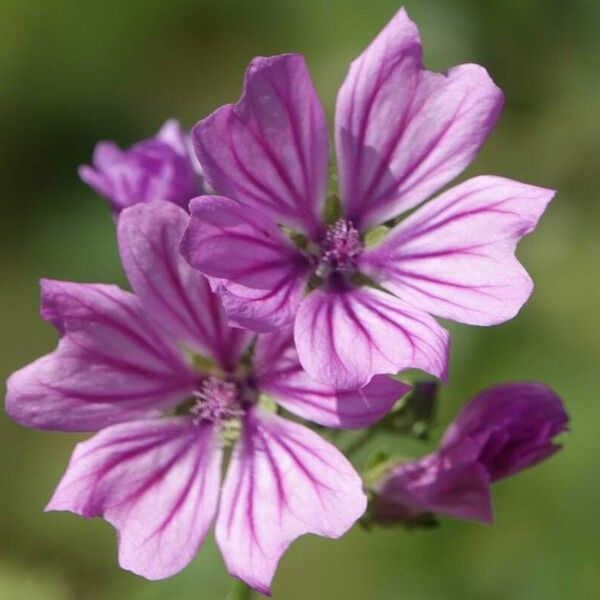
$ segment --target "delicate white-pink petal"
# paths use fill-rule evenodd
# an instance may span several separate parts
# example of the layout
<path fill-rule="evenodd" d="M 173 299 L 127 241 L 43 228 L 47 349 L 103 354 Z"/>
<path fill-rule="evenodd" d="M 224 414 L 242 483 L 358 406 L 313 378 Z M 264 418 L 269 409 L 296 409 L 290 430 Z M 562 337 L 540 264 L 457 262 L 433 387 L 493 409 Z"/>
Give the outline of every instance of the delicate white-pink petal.
<path fill-rule="evenodd" d="M 415 206 L 457 175 L 470 163 L 497 121 L 503 100 L 502 94 L 481 66 L 469 64 L 453 67 L 445 75 L 424 70 L 422 64 L 422 51 L 417 28 L 402 8 L 361 55 L 352 63 L 347 77 L 338 94 L 335 131 L 342 202 L 345 216 L 361 229 L 386 221 Z"/>
<path fill-rule="evenodd" d="M 518 241 L 534 229 L 554 191 L 495 176 L 481 176 L 469 180 L 447 191 L 428 203 L 398 225 L 377 245 L 363 254 L 361 268 L 383 286 L 414 306 L 435 315 L 474 325 L 491 325 L 513 318 L 529 297 L 533 286 L 531 279 L 514 254 Z"/>
<path fill-rule="evenodd" d="M 343 390 L 339 391 L 310 377 L 301 367 L 295 347 L 292 328 L 288 328 L 275 332 L 259 336 L 255 347 L 254 366 L 260 389 L 273 397 L 278 404 L 290 412 L 310 421 L 329 427 L 341 427 L 347 429 L 367 427 L 387 415 L 396 402 L 411 390 L 410 386 L 386 376 L 375 376 L 365 387 L 354 390 Z"/>
<path fill-rule="evenodd" d="M 417 368 L 444 379 L 446 375 L 449 343 L 448 333 L 429 315 L 408 305 L 390 294 L 370 288 L 359 288 L 348 286 L 337 286 L 313 290 L 301 303 L 295 322 L 295 340 L 301 364 L 310 376 L 337 389 L 357 389 L 367 384 L 376 374 L 395 373 L 404 369 Z"/>
<path fill-rule="evenodd" d="M 361 478 L 344 456 L 333 446 L 305 427 L 274 415 L 253 410 L 246 417 L 243 435 L 236 445 L 225 479 L 216 527 L 216 538 L 229 572 L 243 580 L 260 592 L 269 594 L 271 581 L 279 559 L 293 540 L 307 532 L 335 539 L 344 534 L 363 513 L 366 507 L 366 498 L 362 488 Z"/>
<path fill-rule="evenodd" d="M 119 562 L 122 567 L 150 579 L 166 578 L 180 571 L 191 561 L 202 543 L 215 515 L 219 498 L 222 454 L 214 428 L 208 425 L 196 426 L 186 419 L 174 418 L 165 420 L 136 421 L 109 427 L 76 447 L 68 468 L 47 508 L 74 512 L 87 517 L 102 516 L 116 528 L 119 534 Z"/>
<path fill-rule="evenodd" d="M 214 358 L 224 369 L 233 369 L 240 354 L 249 341 L 249 333 L 228 326 L 226 316 L 218 298 L 203 275 L 190 267 L 180 254 L 180 244 L 190 219 L 188 214 L 181 208 L 172 203 L 158 201 L 133 205 L 120 213 L 118 225 L 118 242 L 124 269 L 140 303 L 148 316 L 154 320 L 167 334 L 196 352 Z"/>
<path fill-rule="evenodd" d="M 265 58 L 260 57 L 253 60 L 247 70 L 242 97 L 237 104 L 223 106 L 195 126 L 192 134 L 196 152 L 208 181 L 217 192 L 240 201 L 252 209 L 257 209 L 271 216 L 272 220 L 300 229 L 314 238 L 321 230 L 320 215 L 325 196 L 328 154 L 327 128 L 322 107 L 312 84 L 304 58 L 296 53 Z"/>
<path fill-rule="evenodd" d="M 112 285 L 87 284 L 42 280 L 42 316 L 57 327 L 63 336 L 56 350 L 14 373 L 8 380 L 6 405 L 9 415 L 18 422 L 31 427 L 69 431 L 92 431 L 120 421 L 148 416 L 173 405 L 185 398 L 193 388 L 197 378 L 174 344 L 146 318 L 136 297 Z"/>

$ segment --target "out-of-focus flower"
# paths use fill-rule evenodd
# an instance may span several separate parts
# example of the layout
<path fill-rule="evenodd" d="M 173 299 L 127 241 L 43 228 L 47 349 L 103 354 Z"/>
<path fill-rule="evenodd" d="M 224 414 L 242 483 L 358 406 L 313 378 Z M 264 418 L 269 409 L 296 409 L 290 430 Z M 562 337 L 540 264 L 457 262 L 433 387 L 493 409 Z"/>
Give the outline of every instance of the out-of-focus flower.
<path fill-rule="evenodd" d="M 413 462 L 401 463 L 391 468 L 374 486 L 373 517 L 378 522 L 409 522 L 420 519 L 426 513 L 438 513 L 457 518 L 486 522 L 492 522 L 490 484 L 540 462 L 562 448 L 551 439 L 567 429 L 568 418 L 560 398 L 550 388 L 538 383 L 507 383 L 482 392 L 470 401 L 446 431 L 438 451 Z"/>
<path fill-rule="evenodd" d="M 191 150 L 188 136 L 184 134 L 178 122 L 172 118 L 166 122 L 156 136 L 137 143 L 127 150 L 122 150 L 112 142 L 105 141 L 97 143 L 93 156 L 93 166 L 84 165 L 79 168 L 80 178 L 108 200 L 114 212 L 118 213 L 124 208 L 140 202 L 147 202 L 155 200 L 165 200 L 176 203 L 186 209 L 190 199 L 205 192 L 200 167 Z"/>
<path fill-rule="evenodd" d="M 254 59 L 247 70 L 242 97 L 235 105 L 225 105 L 196 125 L 191 138 L 207 179 L 218 195 L 192 200 L 192 220 L 181 249 L 191 265 L 213 278 L 231 321 L 261 332 L 294 323 L 296 344 L 303 367 L 317 380 L 345 389 L 363 385 L 375 375 L 414 367 L 444 378 L 447 366 L 448 334 L 430 315 L 478 325 L 492 325 L 514 317 L 529 296 L 533 283 L 514 255 L 517 242 L 534 228 L 554 192 L 496 176 L 478 176 L 444 192 L 391 228 L 374 228 L 412 210 L 460 173 L 472 160 L 497 121 L 504 98 L 483 67 L 472 64 L 460 65 L 441 75 L 424 69 L 418 29 L 402 9 L 353 63 L 337 97 L 335 136 L 340 188 L 339 208 L 334 201 L 326 203 L 328 148 L 326 119 L 302 56 L 294 54 Z"/>
<path fill-rule="evenodd" d="M 265 393 L 290 412 L 329 427 L 364 428 L 383 416 L 410 387 L 382 375 L 361 390 L 338 392 L 310 379 L 299 365 L 290 328 L 260 336 L 228 326 L 222 309 L 204 276 L 191 268 L 179 254 L 179 243 L 190 218 L 184 210 L 169 202 L 151 202 L 124 209 L 118 220 L 118 239 L 122 261 L 134 294 L 110 285 L 42 281 L 42 316 L 56 326 L 61 335 L 57 349 L 13 374 L 7 382 L 7 412 L 18 422 L 30 427 L 69 431 L 100 431 L 93 438 L 77 446 L 67 471 L 48 506 L 48 510 L 69 510 L 87 517 L 102 516 L 119 531 L 119 559 L 121 566 L 153 580 L 169 576 L 186 566 L 200 546 L 216 514 L 216 539 L 231 573 L 266 594 L 279 558 L 294 538 L 308 532 L 330 537 L 340 537 L 364 512 L 366 501 L 360 477 L 340 452 L 309 429 L 266 410 L 260 395 Z M 224 445 L 236 440 L 221 490 L 221 467 Z"/>

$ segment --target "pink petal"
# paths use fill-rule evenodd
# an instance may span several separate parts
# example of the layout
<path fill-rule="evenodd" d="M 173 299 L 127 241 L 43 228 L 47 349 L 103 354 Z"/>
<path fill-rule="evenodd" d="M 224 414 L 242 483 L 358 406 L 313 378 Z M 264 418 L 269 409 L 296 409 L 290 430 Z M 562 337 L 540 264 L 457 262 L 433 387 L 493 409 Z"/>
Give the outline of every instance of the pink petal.
<path fill-rule="evenodd" d="M 163 124 L 156 137 L 170 146 L 179 154 L 182 156 L 188 156 L 188 146 L 186 137 L 179 123 L 176 119 L 169 119 Z"/>
<path fill-rule="evenodd" d="M 216 289 L 223 292 L 223 300 L 232 322 L 263 331 L 289 323 L 295 314 L 309 275 L 309 262 L 268 218 L 231 199 L 217 196 L 203 196 L 192 201 L 190 205 L 192 217 L 181 247 L 183 255 L 193 267 L 211 277 L 225 280 Z"/>
<path fill-rule="evenodd" d="M 219 498 L 222 454 L 213 426 L 195 426 L 188 420 L 174 418 L 166 420 L 138 421 L 109 427 L 87 441 L 77 445 L 68 468 L 46 510 L 70 511 L 86 517 L 102 516 L 117 529 L 119 536 L 119 563 L 121 567 L 152 580 L 166 578 L 180 571 L 191 561 L 201 545 L 214 518 Z"/>
<path fill-rule="evenodd" d="M 181 126 L 176 119 L 169 119 L 164 124 L 158 133 L 156 137 L 170 146 L 181 156 L 186 158 L 191 164 L 193 172 L 196 176 L 197 180 L 197 194 L 209 193 L 208 188 L 204 179 L 202 170 L 193 149 L 191 137 L 187 131 L 182 130 Z M 177 203 L 186 208 L 189 200 L 188 197 L 184 203 Z"/>
<path fill-rule="evenodd" d="M 248 414 L 243 436 L 235 448 L 225 481 L 216 527 L 216 538 L 230 573 L 242 579 L 259 592 L 269 594 L 269 587 L 279 559 L 293 540 L 302 534 L 311 533 L 327 537 L 336 538 L 344 534 L 364 512 L 366 505 L 361 479 L 352 466 L 337 449 L 306 428 L 273 415 L 254 411 Z"/>
<path fill-rule="evenodd" d="M 177 341 L 186 345 L 198 353 L 212 357 L 225 369 L 234 369 L 239 356 L 249 341 L 249 333 L 228 326 L 224 310 L 205 277 L 190 267 L 180 254 L 179 249 L 182 238 L 190 219 L 183 209 L 171 203 L 157 201 L 135 205 L 121 212 L 118 225 L 118 239 L 123 264 L 129 280 L 146 314 L 151 318 Z"/>
<path fill-rule="evenodd" d="M 63 335 L 56 350 L 14 373 L 7 383 L 7 412 L 18 422 L 31 427 L 72 431 L 91 431 L 119 421 L 151 415 L 184 399 L 193 388 L 197 377 L 184 362 L 180 353 L 143 315 L 141 306 L 133 295 L 114 286 L 95 284 L 82 284 L 42 280 L 42 316 L 56 326 Z"/>
<path fill-rule="evenodd" d="M 533 283 L 514 255 L 516 245 L 522 237 L 533 230 L 554 192 L 549 190 L 498 177 L 483 176 L 471 179 L 447 191 L 421 208 L 394 228 L 380 244 L 363 254 L 361 268 L 389 290 L 411 304 L 432 314 L 470 324 L 487 325 L 499 323 L 514 317 L 530 295 Z"/>
<path fill-rule="evenodd" d="M 208 181 L 217 192 L 235 199 L 250 207 L 266 213 L 275 221 L 301 230 L 314 237 L 321 231 L 320 215 L 325 196 L 328 154 L 327 129 L 323 110 L 314 89 L 303 57 L 295 53 L 267 58 L 254 58 L 247 71 L 242 96 L 236 105 L 225 105 L 196 125 L 193 131 L 194 146 Z"/>
<path fill-rule="evenodd" d="M 502 103 L 502 94 L 482 67 L 470 64 L 454 67 L 444 75 L 423 70 L 420 40 L 416 26 L 402 8 L 364 52 L 353 62 L 338 96 L 336 111 L 336 142 L 342 199 L 346 215 L 357 227 L 364 228 L 383 222 L 415 206 L 457 175 L 471 162 L 497 121 Z"/>
<path fill-rule="evenodd" d="M 108 168 L 119 160 L 122 156 L 123 152 L 114 142 L 106 141 L 100 141 L 94 149 L 93 158 L 92 160 L 94 167 L 100 170 Z"/>
<path fill-rule="evenodd" d="M 106 177 L 104 171 L 109 169 L 122 158 L 123 154 L 122 150 L 114 143 L 109 141 L 101 141 L 96 144 L 93 155 L 93 166 L 81 165 L 78 169 L 78 174 L 82 180 L 99 194 L 103 196 L 110 197 L 115 194 L 115 189 L 113 183 L 110 178 Z"/>
<path fill-rule="evenodd" d="M 293 272 L 273 282 L 273 289 L 255 289 L 228 281 L 220 280 L 217 286 L 213 288 L 218 294 L 227 314 L 228 321 L 231 326 L 238 327 L 261 333 L 288 326 L 293 322 L 307 282 L 308 277 Z"/>
<path fill-rule="evenodd" d="M 393 373 L 410 368 L 418 368 L 442 378 L 446 377 L 448 347 L 449 341 L 447 332 L 442 328 L 427 314 L 413 308 L 391 295 L 371 288 L 357 288 L 348 286 L 339 288 L 323 288 L 312 291 L 301 304 L 295 322 L 295 340 L 301 363 L 310 376 L 337 389 L 356 389 L 366 385 L 376 374 Z"/>
<path fill-rule="evenodd" d="M 285 329 L 275 332 L 259 336 L 256 344 L 253 362 L 260 389 L 271 395 L 278 404 L 287 410 L 303 418 L 328 427 L 338 427 L 350 429 L 367 427 L 386 415 L 400 398 L 410 391 L 410 386 L 385 376 L 376 376 L 363 388 L 345 391 L 337 391 L 333 388 L 311 378 L 301 367 L 294 344 L 292 329 Z"/>

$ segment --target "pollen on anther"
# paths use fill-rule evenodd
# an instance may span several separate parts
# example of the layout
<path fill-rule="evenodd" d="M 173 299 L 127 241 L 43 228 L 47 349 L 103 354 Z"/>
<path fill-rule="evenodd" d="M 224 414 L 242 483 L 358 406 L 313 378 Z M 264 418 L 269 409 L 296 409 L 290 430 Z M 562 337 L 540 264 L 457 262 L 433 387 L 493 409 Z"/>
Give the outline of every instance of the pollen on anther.
<path fill-rule="evenodd" d="M 318 275 L 326 275 L 334 271 L 341 272 L 350 271 L 356 268 L 358 259 L 363 247 L 358 230 L 354 226 L 352 222 L 344 219 L 340 219 L 329 227 L 321 244 L 321 254 Z"/>
<path fill-rule="evenodd" d="M 194 416 L 194 423 L 198 424 L 203 421 L 219 422 L 241 416 L 243 415 L 239 402 L 239 392 L 238 387 L 235 383 L 213 377 L 210 377 L 202 382 L 199 390 L 192 392 L 197 403 L 189 410 Z"/>

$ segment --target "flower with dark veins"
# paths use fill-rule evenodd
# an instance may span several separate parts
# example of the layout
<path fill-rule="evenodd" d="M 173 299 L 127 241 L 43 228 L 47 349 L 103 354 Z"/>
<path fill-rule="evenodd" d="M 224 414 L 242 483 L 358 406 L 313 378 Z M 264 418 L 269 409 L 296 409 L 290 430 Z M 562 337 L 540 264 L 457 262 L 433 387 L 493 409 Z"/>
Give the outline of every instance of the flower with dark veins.
<path fill-rule="evenodd" d="M 196 198 L 190 204 L 192 219 L 181 249 L 190 264 L 208 276 L 222 298 L 230 322 L 262 332 L 293 324 L 300 362 L 312 377 L 340 389 L 361 387 L 375 375 L 416 367 L 444 379 L 447 368 L 448 334 L 431 315 L 476 325 L 495 325 L 515 316 L 530 294 L 533 283 L 513 253 L 519 240 L 535 227 L 554 191 L 495 176 L 479 176 L 466 181 L 419 205 L 468 167 L 495 125 L 504 97 L 484 68 L 474 64 L 461 65 L 441 74 L 425 70 L 418 30 L 402 8 L 353 64 L 338 94 L 335 121 L 335 141 L 340 188 L 339 209 L 332 220 L 326 202 L 329 151 L 325 116 L 301 54 L 254 58 L 247 70 L 242 97 L 236 104 L 225 105 L 196 125 L 191 138 L 208 182 L 219 195 Z M 372 232 L 383 225 L 389 230 L 376 244 L 368 244 Z M 416 209 L 399 223 L 396 217 Z"/>
<path fill-rule="evenodd" d="M 290 327 L 261 335 L 227 325 L 223 309 L 205 277 L 190 267 L 179 254 L 179 245 L 190 215 L 171 202 L 150 202 L 123 209 L 118 221 L 118 241 L 122 260 L 133 294 L 111 285 L 42 281 L 42 316 L 57 328 L 61 336 L 57 349 L 11 375 L 7 384 L 7 413 L 19 423 L 40 429 L 99 432 L 77 446 L 66 473 L 49 504 L 47 510 L 68 510 L 87 517 L 102 516 L 119 531 L 119 559 L 121 566 L 152 580 L 171 576 L 186 566 L 196 553 L 216 516 L 216 538 L 229 571 L 263 593 L 267 593 L 279 558 L 294 539 L 307 532 L 334 538 L 344 534 L 362 514 L 367 504 L 360 477 L 342 453 L 310 429 L 277 414 L 262 399 L 265 394 L 289 412 L 327 427 L 362 428 L 382 418 L 410 387 L 386 376 L 377 377 L 362 389 L 340 392 L 311 379 L 300 367 Z M 225 449 L 232 444 L 231 459 L 221 488 L 221 468 Z"/>

